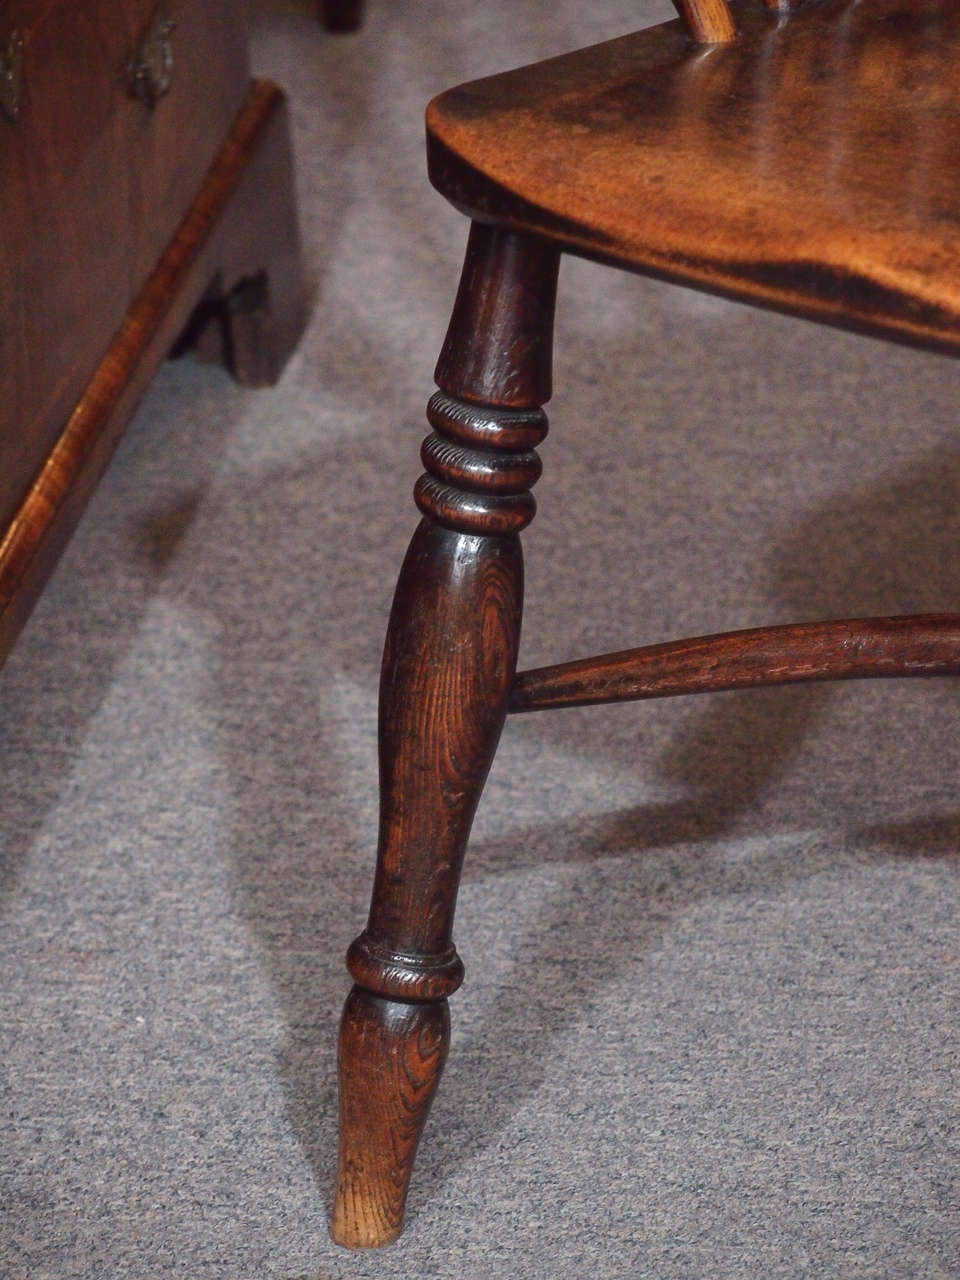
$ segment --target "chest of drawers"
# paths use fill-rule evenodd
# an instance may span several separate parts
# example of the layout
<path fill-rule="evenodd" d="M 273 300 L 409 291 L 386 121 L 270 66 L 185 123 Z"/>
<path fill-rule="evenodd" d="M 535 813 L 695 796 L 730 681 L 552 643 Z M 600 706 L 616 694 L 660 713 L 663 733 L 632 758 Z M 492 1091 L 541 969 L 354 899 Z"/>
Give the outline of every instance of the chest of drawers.
<path fill-rule="evenodd" d="M 0 299 L 0 661 L 6 655 L 148 380 L 180 332 L 212 334 L 239 380 L 257 384 L 273 381 L 299 335 L 304 312 L 284 96 L 268 82 L 250 82 L 242 5 L 234 0 L 7 0 L 0 4 Z"/>

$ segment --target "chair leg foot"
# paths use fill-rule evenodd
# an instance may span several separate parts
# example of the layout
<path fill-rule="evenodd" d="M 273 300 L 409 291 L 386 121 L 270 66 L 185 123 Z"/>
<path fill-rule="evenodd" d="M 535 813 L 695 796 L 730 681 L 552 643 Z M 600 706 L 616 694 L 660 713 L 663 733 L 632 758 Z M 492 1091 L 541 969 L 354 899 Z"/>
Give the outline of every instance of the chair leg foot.
<path fill-rule="evenodd" d="M 444 1064 L 449 1042 L 449 1014 L 446 1000 L 417 1003 L 384 999 L 355 985 L 347 999 L 342 1018 L 339 1045 L 340 1107 L 340 1146 L 338 1175 L 330 1229 L 334 1242 L 355 1249 L 384 1246 L 396 1239 L 402 1230 L 405 1201 L 417 1147 Z"/>

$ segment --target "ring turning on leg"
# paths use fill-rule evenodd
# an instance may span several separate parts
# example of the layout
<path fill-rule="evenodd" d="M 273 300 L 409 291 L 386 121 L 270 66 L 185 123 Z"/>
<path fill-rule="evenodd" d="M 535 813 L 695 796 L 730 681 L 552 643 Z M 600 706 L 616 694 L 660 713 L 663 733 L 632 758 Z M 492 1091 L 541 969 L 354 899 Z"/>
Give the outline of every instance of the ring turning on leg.
<path fill-rule="evenodd" d="M 380 838 L 372 904 L 366 929 L 350 948 L 347 964 L 357 984 L 348 998 L 340 1031 L 341 1160 L 331 1230 L 336 1241 L 354 1247 L 387 1244 L 399 1234 L 415 1151 L 445 1059 L 450 1032 L 446 997 L 458 988 L 464 972 L 452 942 L 453 915 L 464 852 L 474 814 L 503 726 L 516 665 L 522 605 L 522 554 L 518 535 L 536 512 L 530 488 L 541 472 L 535 449 L 548 428 L 541 406 L 549 398 L 552 321 L 558 259 L 556 251 L 497 228 L 473 226 L 460 289 L 437 372 L 439 390 L 427 409 L 433 433 L 423 444 L 425 472 L 414 493 L 424 517 L 413 538 L 400 574 L 387 634 L 380 688 Z"/>

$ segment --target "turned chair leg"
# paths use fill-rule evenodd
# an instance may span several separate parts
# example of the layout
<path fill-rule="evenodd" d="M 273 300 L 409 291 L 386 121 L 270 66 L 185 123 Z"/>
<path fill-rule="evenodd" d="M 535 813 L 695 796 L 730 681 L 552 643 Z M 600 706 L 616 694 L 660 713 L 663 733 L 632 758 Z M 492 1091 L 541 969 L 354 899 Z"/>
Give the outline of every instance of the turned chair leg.
<path fill-rule="evenodd" d="M 399 578 L 387 635 L 380 690 L 381 823 L 377 867 L 368 925 L 348 952 L 348 967 L 356 983 L 346 1003 L 340 1033 L 340 1162 L 331 1230 L 335 1240 L 352 1248 L 387 1244 L 399 1234 L 416 1149 L 445 1060 L 449 1038 L 448 996 L 459 987 L 464 971 L 452 941 L 452 923 L 463 856 L 474 813 L 500 736 L 515 671 L 522 603 L 522 555 L 518 533 L 532 520 L 536 505 L 529 490 L 541 472 L 535 448 L 547 431 L 542 405 L 548 400 L 558 252 L 535 241 L 487 226 L 472 226 L 460 289 L 435 378 L 440 389 L 427 408 L 433 431 L 421 450 L 426 471 L 414 493 L 424 518 L 414 536 Z"/>

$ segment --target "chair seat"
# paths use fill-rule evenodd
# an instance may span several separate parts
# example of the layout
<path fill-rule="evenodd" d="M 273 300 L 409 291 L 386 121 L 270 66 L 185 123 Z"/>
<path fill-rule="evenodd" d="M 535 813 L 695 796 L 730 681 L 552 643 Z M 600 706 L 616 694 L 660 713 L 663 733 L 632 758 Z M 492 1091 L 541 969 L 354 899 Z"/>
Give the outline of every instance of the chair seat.
<path fill-rule="evenodd" d="M 427 116 L 430 177 L 441 193 L 473 218 L 546 235 L 569 251 L 794 313 L 926 346 L 960 352 L 960 3 L 956 0 L 871 0 L 818 3 L 781 17 L 754 2 L 734 9 L 739 35 L 731 45 L 696 46 L 677 21 L 450 90 L 431 102 Z"/>

